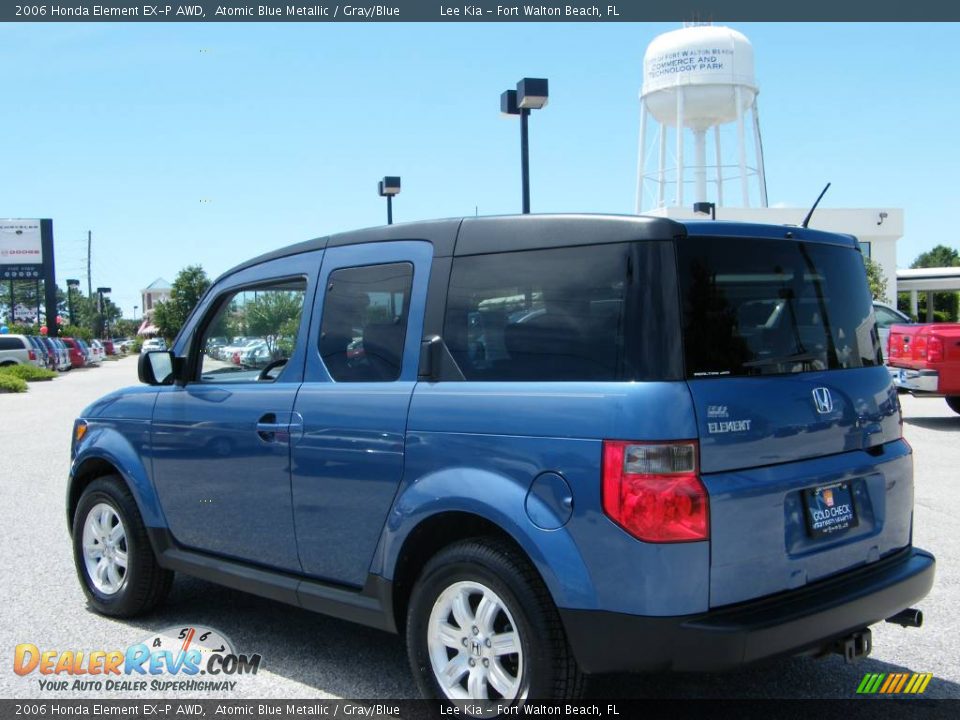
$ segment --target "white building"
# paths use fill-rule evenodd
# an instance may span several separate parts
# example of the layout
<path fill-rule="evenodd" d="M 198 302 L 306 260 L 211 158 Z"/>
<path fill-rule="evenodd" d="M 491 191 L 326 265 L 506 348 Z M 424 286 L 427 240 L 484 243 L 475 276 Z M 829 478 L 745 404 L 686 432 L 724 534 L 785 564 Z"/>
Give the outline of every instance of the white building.
<path fill-rule="evenodd" d="M 152 315 L 152 311 L 156 304 L 168 300 L 172 289 L 170 283 L 162 278 L 158 278 L 149 285 L 145 289 L 141 290 L 142 302 L 141 306 L 145 320 L 150 315 Z"/>
<path fill-rule="evenodd" d="M 141 290 L 143 320 L 137 334 L 149 336 L 156 335 L 158 331 L 152 321 L 153 311 L 157 304 L 169 300 L 172 288 L 169 282 L 162 278 L 158 278 L 149 285 L 145 289 Z"/>

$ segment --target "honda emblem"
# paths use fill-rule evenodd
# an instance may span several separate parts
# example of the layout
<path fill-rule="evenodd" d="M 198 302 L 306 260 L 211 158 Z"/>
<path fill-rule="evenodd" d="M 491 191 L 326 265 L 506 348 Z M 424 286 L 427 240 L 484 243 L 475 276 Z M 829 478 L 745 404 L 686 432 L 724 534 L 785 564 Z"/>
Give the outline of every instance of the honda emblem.
<path fill-rule="evenodd" d="M 818 414 L 826 414 L 832 412 L 834 407 L 832 396 L 828 388 L 824 387 L 818 387 L 813 390 L 812 393 Z"/>

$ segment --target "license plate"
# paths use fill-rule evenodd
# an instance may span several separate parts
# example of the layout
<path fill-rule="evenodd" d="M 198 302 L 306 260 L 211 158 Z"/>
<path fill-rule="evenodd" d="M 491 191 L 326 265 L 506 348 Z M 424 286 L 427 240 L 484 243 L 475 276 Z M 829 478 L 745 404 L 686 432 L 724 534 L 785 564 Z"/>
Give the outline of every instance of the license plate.
<path fill-rule="evenodd" d="M 810 535 L 814 537 L 823 537 L 843 532 L 857 526 L 858 520 L 852 492 L 849 483 L 836 483 L 829 485 L 804 490 L 807 525 Z"/>

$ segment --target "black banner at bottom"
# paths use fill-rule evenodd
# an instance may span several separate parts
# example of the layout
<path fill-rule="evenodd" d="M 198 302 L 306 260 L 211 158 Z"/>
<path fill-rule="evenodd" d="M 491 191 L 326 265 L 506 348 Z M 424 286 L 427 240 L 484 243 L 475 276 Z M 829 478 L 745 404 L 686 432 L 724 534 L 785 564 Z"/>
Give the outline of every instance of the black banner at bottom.
<path fill-rule="evenodd" d="M 919 698 L 881 698 L 846 700 L 583 700 L 573 702 L 527 701 L 519 705 L 508 706 L 495 703 L 443 703 L 421 700 L 390 700 L 370 701 L 348 700 L 179 700 L 165 698 L 152 700 L 76 699 L 0 700 L 0 718 L 102 718 L 167 720 L 189 718 L 273 718 L 277 720 L 312 718 L 407 718 L 412 719 L 491 717 L 587 717 L 614 720 L 665 718 L 680 720 L 688 718 L 761 718 L 765 720 L 799 720 L 839 718 L 846 720 L 889 718 L 960 718 L 960 700 L 928 700 Z"/>

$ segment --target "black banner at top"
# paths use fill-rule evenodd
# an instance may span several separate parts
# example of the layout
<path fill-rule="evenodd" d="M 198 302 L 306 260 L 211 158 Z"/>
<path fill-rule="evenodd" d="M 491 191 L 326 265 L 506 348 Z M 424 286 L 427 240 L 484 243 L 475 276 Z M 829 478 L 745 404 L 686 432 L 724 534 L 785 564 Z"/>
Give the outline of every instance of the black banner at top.
<path fill-rule="evenodd" d="M 902 21 L 960 21 L 960 3 L 935 0 L 806 0 L 799 2 L 776 0 L 604 0 L 600 2 L 528 2 L 477 0 L 473 2 L 433 0 L 388 0 L 378 3 L 361 1 L 350 3 L 309 0 L 264 1 L 260 2 L 189 0 L 183 4 L 166 0 L 157 3 L 128 0 L 65 0 L 61 1 L 27 0 L 22 3 L 3 3 L 0 7 L 0 21 L 9 22 L 393 22 L 533 22 L 740 21 L 846 21 L 851 22 Z"/>

